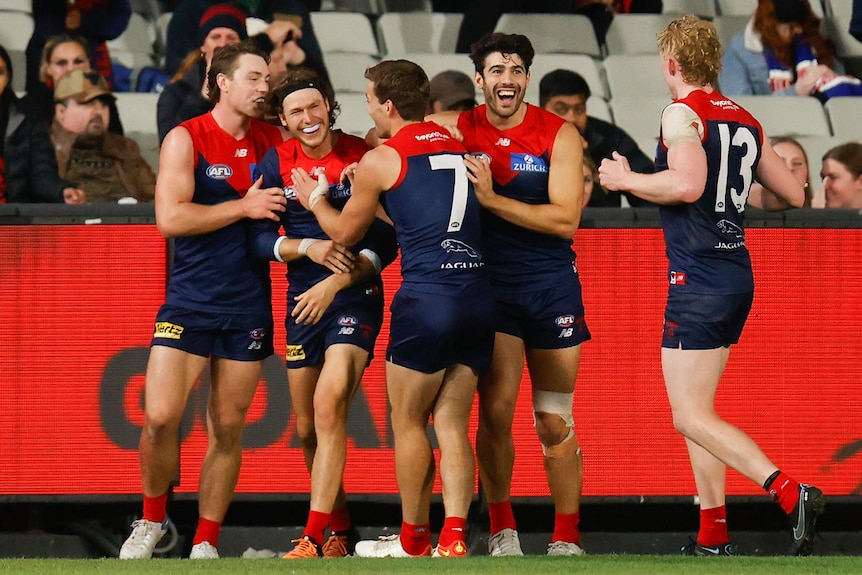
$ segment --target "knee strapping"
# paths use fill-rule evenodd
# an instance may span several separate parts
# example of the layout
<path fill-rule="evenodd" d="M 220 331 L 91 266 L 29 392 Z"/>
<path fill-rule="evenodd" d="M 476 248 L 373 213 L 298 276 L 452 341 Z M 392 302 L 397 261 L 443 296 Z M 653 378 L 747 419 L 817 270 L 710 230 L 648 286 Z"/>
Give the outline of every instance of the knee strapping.
<path fill-rule="evenodd" d="M 534 427 L 537 423 L 536 414 L 543 413 L 556 415 L 561 418 L 568 429 L 568 433 L 564 439 L 557 444 L 549 446 L 542 444 L 543 453 L 546 457 L 561 458 L 580 453 L 580 449 L 576 440 L 574 442 L 575 435 L 573 430 L 574 424 L 572 411 L 573 393 L 556 392 L 534 389 L 532 394 L 534 414 Z"/>

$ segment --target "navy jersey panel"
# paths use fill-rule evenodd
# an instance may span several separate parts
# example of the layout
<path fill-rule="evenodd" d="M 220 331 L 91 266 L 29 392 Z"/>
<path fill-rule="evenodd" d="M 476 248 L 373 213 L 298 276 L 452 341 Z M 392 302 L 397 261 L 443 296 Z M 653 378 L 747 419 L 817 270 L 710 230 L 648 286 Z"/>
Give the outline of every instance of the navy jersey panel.
<path fill-rule="evenodd" d="M 550 163 L 555 138 L 564 121 L 556 116 L 529 104 L 524 121 L 514 128 L 500 130 L 488 123 L 485 104 L 459 115 L 458 127 L 464 135 L 463 145 L 471 152 L 484 152 L 490 155 L 494 189 L 497 194 L 528 204 L 535 205 L 550 203 L 548 186 Z M 487 263 L 493 283 L 498 290 L 524 291 L 534 289 L 536 285 L 549 285 L 570 272 L 570 266 L 573 261 L 572 240 L 526 229 L 484 210 L 482 220 Z"/>
<path fill-rule="evenodd" d="M 394 224 L 402 255 L 401 264 L 404 283 L 413 284 L 414 289 L 435 290 L 451 293 L 451 287 L 461 288 L 473 284 L 486 282 L 480 225 L 480 206 L 472 186 L 467 177 L 463 157 L 467 150 L 443 129 L 432 123 L 416 123 L 404 127 L 384 145 L 394 148 L 402 156 L 402 171 L 394 186 L 382 196 L 384 207 Z"/>
<path fill-rule="evenodd" d="M 300 142 L 295 139 L 287 140 L 266 154 L 256 170 L 264 177 L 264 186 L 269 187 L 282 187 L 288 199 L 287 211 L 282 214 L 280 223 L 261 223 L 255 225 L 252 242 L 255 246 L 255 254 L 259 257 L 270 257 L 278 236 L 278 228 L 283 227 L 285 235 L 290 238 L 306 238 L 329 239 L 312 213 L 304 208 L 297 199 L 291 184 L 291 170 L 301 168 L 316 178 L 322 171 L 330 182 L 329 201 L 336 208 L 340 210 L 351 196 L 351 185 L 340 181 L 340 176 L 345 167 L 360 160 L 369 147 L 361 138 L 335 131 L 333 135 L 335 143 L 331 152 L 321 158 L 311 158 L 304 151 Z M 391 263 L 397 254 L 394 229 L 385 223 L 376 219 L 363 239 L 350 249 L 357 254 L 364 248 L 373 249 L 385 264 Z M 307 258 L 301 258 L 288 263 L 289 298 L 299 294 L 331 275 L 329 270 Z M 382 288 L 381 280 L 377 275 L 366 284 L 353 286 L 339 293 L 335 301 L 340 304 L 351 299 L 363 299 L 368 293 L 381 298 Z"/>
<path fill-rule="evenodd" d="M 707 157 L 708 173 L 704 193 L 693 203 L 659 207 L 667 250 L 670 289 L 695 293 L 732 294 L 753 291 L 751 263 L 745 240 L 743 214 L 749 192 L 762 152 L 763 132 L 759 122 L 741 107 L 717 92 L 707 93 L 697 89 L 684 99 L 677 100 L 674 105 L 685 104 L 701 118 L 705 130 L 702 142 Z M 667 147 L 659 144 L 656 161 L 656 172 L 667 169 Z"/>
<path fill-rule="evenodd" d="M 174 260 L 167 292 L 167 304 L 202 311 L 229 312 L 241 311 L 249 312 L 270 310 L 271 293 L 268 262 L 250 257 L 247 240 L 247 231 L 251 220 L 241 220 L 213 232 L 176 238 Z M 204 205 L 213 205 L 242 198 L 252 183 L 252 171 L 257 160 L 273 145 L 281 141 L 280 131 L 273 126 L 253 119 L 246 138 L 237 140 L 222 130 L 209 113 L 180 124 L 191 134 L 195 156 L 194 176 L 195 188 L 192 202 Z"/>

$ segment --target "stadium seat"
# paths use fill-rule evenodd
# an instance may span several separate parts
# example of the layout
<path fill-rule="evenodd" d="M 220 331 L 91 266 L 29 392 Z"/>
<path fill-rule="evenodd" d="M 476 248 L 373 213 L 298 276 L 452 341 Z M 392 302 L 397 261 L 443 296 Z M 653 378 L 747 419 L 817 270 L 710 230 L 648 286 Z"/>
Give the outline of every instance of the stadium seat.
<path fill-rule="evenodd" d="M 391 12 L 432 12 L 432 6 L 430 0 L 378 0 L 380 7 L 382 13 Z"/>
<path fill-rule="evenodd" d="M 32 0 L 4 0 L 3 4 L 2 11 L 14 11 L 32 14 Z"/>
<path fill-rule="evenodd" d="M 627 54 L 623 55 L 610 55 L 603 61 L 611 98 L 632 98 L 640 96 L 667 96 L 669 91 L 661 73 L 661 57 L 657 54 Z"/>
<path fill-rule="evenodd" d="M 24 49 L 7 49 L 10 59 L 13 72 L 13 82 L 12 87 L 18 95 L 25 91 L 26 83 L 26 53 Z M 2 13 L 0 13 L 0 17 L 2 17 Z"/>
<path fill-rule="evenodd" d="M 438 53 L 455 53 L 455 49 L 459 30 L 463 17 L 462 13 L 399 12 L 388 12 L 381 15 L 376 23 L 377 35 L 382 53 L 413 53 L 417 52 Z"/>
<path fill-rule="evenodd" d="M 530 71 L 531 79 L 526 98 L 529 102 L 539 104 L 539 85 L 542 78 L 547 73 L 557 69 L 566 69 L 576 72 L 582 76 L 590 87 L 592 96 L 608 100 L 610 96 L 606 85 L 601 76 L 599 65 L 595 59 L 581 54 L 541 54 L 535 55 Z"/>
<path fill-rule="evenodd" d="M 715 0 L 663 0 L 662 5 L 662 13 L 667 14 L 678 15 L 691 13 L 703 18 L 710 19 L 715 18 L 717 14 Z"/>
<path fill-rule="evenodd" d="M 616 125 L 624 130 L 638 142 L 652 138 L 658 138 L 660 127 L 661 112 L 671 101 L 669 96 L 662 97 L 654 96 L 652 97 L 639 97 L 635 98 L 629 97 L 618 98 L 614 97 L 610 103 Z"/>
<path fill-rule="evenodd" d="M 114 51 L 121 52 L 126 52 L 138 54 L 146 57 L 152 60 L 155 52 L 154 47 L 157 35 L 156 31 L 155 24 L 147 20 L 140 14 L 136 13 L 132 13 L 128 25 L 123 33 L 115 39 L 107 42 L 108 49 L 112 54 Z"/>
<path fill-rule="evenodd" d="M 767 135 L 771 136 L 779 134 L 799 136 L 832 136 L 823 106 L 817 99 L 805 97 L 778 97 L 767 95 L 765 96 L 737 96 L 732 99 L 751 113 L 762 125 Z"/>
<path fill-rule="evenodd" d="M 716 27 L 721 45 L 726 48 L 734 36 L 746 28 L 745 27 L 750 19 L 750 15 L 723 15 L 715 18 L 714 23 Z"/>
<path fill-rule="evenodd" d="M 608 30 L 606 38 L 608 55 L 647 53 L 658 53 L 656 41 L 656 36 L 672 20 L 678 15 L 660 14 L 618 14 L 613 20 Z"/>
<path fill-rule="evenodd" d="M 407 53 L 403 54 L 387 54 L 387 59 L 405 59 L 414 62 L 424 69 L 429 79 L 438 73 L 447 70 L 457 70 L 465 73 L 472 79 L 475 75 L 475 69 L 472 62 L 466 54 L 445 54 L 423 53 Z"/>
<path fill-rule="evenodd" d="M 614 120 L 609 106 L 606 100 L 591 95 L 587 102 L 587 111 L 588 115 L 605 121 L 613 123 Z"/>
<path fill-rule="evenodd" d="M 367 83 L 364 73 L 367 68 L 376 65 L 379 60 L 373 56 L 366 54 L 331 52 L 325 56 L 327 70 L 334 90 L 339 93 L 348 92 L 364 94 L 366 89 Z"/>
<path fill-rule="evenodd" d="M 7 11 L 0 8 L 0 43 L 8 50 L 26 50 L 27 45 L 33 32 L 34 26 L 33 19 L 30 13 L 18 11 Z"/>
<path fill-rule="evenodd" d="M 796 138 L 803 147 L 806 153 L 808 160 L 810 178 L 814 187 L 817 188 L 820 184 L 820 173 L 823 155 L 832 148 L 847 141 L 847 140 L 839 137 L 831 136 L 801 136 Z"/>
<path fill-rule="evenodd" d="M 117 109 L 121 118 L 124 130 L 126 136 L 136 141 L 140 147 L 142 156 L 156 173 L 159 163 L 159 144 L 156 115 L 157 103 L 159 94 L 153 93 L 115 93 Z"/>
<path fill-rule="evenodd" d="M 328 62 L 326 55 L 331 52 L 348 52 L 366 54 L 376 56 L 380 53 L 371 23 L 368 17 L 362 13 L 340 12 L 311 12 L 311 22 L 320 46 L 324 54 L 324 63 Z"/>
<path fill-rule="evenodd" d="M 825 105 L 825 108 L 828 113 L 834 136 L 845 141 L 854 140 L 862 143 L 862 97 L 838 97 L 828 100 Z"/>
<path fill-rule="evenodd" d="M 495 31 L 509 33 L 523 34 L 529 37 L 537 54 L 544 53 L 561 53 L 584 54 L 598 58 L 602 56 L 600 48 L 592 25 L 586 16 L 573 14 L 519 14 L 508 13 L 502 15 L 496 24 Z"/>
<path fill-rule="evenodd" d="M 348 133 L 362 137 L 364 137 L 368 131 L 374 124 L 367 112 L 367 103 L 364 94 L 352 93 L 338 93 L 335 98 L 340 110 L 334 127 Z"/>

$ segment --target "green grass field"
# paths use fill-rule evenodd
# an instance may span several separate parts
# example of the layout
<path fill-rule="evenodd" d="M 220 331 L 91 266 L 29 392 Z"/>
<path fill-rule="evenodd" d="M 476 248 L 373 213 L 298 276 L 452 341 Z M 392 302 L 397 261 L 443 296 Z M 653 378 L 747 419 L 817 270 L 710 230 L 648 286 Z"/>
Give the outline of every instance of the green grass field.
<path fill-rule="evenodd" d="M 302 560 L 288 562 L 270 559 L 223 559 L 216 561 L 192 561 L 180 559 L 158 559 L 146 561 L 122 561 L 115 559 L 82 560 L 68 559 L 0 559 L 0 573 L 30 574 L 37 575 L 53 574 L 72 575 L 97 573 L 139 575 L 234 574 L 327 575 L 378 575 L 385 574 L 424 575 L 473 574 L 504 575 L 579 574 L 602 575 L 735 575 L 740 574 L 763 575 L 815 574 L 857 575 L 862 572 L 862 557 L 828 556 L 798 558 L 790 557 L 745 557 L 711 558 L 666 556 L 597 555 L 576 558 L 531 556 L 519 558 L 501 558 L 475 557 L 453 560 L 424 558 L 420 559 L 386 559 Z"/>

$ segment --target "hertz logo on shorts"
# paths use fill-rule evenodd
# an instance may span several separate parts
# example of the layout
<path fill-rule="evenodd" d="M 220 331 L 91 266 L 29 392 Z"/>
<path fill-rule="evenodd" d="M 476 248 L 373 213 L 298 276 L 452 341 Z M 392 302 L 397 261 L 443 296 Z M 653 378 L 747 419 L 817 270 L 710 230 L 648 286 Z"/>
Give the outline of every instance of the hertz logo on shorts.
<path fill-rule="evenodd" d="M 178 325 L 168 322 L 156 322 L 155 327 L 154 338 L 163 338 L 179 340 L 184 330 L 183 326 Z"/>
<path fill-rule="evenodd" d="M 306 355 L 302 345 L 286 345 L 286 361 L 295 361 L 304 360 L 306 357 Z"/>

